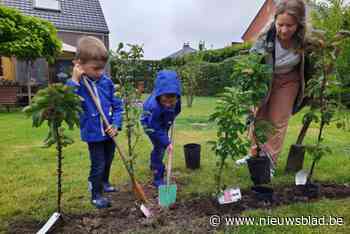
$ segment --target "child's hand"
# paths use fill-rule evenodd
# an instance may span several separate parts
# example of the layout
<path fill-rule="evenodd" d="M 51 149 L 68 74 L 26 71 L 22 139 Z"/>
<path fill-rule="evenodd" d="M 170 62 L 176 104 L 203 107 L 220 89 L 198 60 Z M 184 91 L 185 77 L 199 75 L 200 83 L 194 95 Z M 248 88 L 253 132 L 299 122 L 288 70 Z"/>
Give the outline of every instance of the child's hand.
<path fill-rule="evenodd" d="M 84 70 L 81 67 L 79 63 L 75 63 L 75 65 L 73 69 L 72 80 L 78 83 L 79 83 L 80 80 L 82 75 L 84 74 Z"/>
<path fill-rule="evenodd" d="M 110 126 L 105 130 L 108 135 L 113 138 L 114 137 L 118 135 L 118 130 L 111 125 L 112 126 Z"/>
<path fill-rule="evenodd" d="M 167 152 L 168 154 L 172 154 L 173 152 L 173 145 L 171 144 L 169 144 L 167 148 Z"/>

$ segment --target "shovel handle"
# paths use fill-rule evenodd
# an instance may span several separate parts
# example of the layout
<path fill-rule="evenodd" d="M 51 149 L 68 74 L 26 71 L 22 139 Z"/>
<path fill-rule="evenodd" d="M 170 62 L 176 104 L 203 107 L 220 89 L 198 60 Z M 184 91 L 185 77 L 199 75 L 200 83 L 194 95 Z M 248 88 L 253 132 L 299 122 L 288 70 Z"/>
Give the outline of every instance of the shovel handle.
<path fill-rule="evenodd" d="M 133 185 L 134 191 L 136 194 L 138 198 L 147 203 L 148 201 L 147 199 L 144 191 L 140 184 L 137 182 L 134 175 L 130 170 L 127 164 L 126 159 L 122 150 L 117 143 L 115 137 L 111 137 L 121 158 L 125 168 L 126 169 L 129 176 Z M 101 116 L 105 126 L 108 128 L 110 127 L 110 124 L 104 113 L 100 104 L 97 99 L 95 94 L 94 94 L 92 89 L 90 85 L 85 77 L 82 77 L 84 84 L 88 90 L 89 93 L 98 111 Z"/>
<path fill-rule="evenodd" d="M 171 151 L 168 155 L 167 170 L 167 185 L 171 184 L 170 183 L 171 173 L 172 168 L 172 164 L 174 148 L 173 148 L 172 153 Z M 174 121 L 171 127 L 170 139 L 171 143 L 173 146 L 174 147 L 174 129 L 175 121 Z"/>
<path fill-rule="evenodd" d="M 170 183 L 171 172 L 172 162 L 173 153 L 172 152 L 168 154 L 168 158 L 167 169 L 167 185 L 171 184 Z"/>
<path fill-rule="evenodd" d="M 98 111 L 102 118 L 104 125 L 108 128 L 111 126 L 103 111 L 101 106 L 97 99 L 95 94 L 94 94 L 92 89 L 90 85 L 85 77 L 83 77 L 83 81 L 90 95 L 93 100 Z M 122 150 L 117 143 L 114 136 L 112 139 L 116 146 L 118 152 L 124 164 L 129 175 L 132 180 L 133 184 L 136 184 L 136 182 L 134 178 L 134 176 L 129 169 L 126 163 L 126 159 Z"/>

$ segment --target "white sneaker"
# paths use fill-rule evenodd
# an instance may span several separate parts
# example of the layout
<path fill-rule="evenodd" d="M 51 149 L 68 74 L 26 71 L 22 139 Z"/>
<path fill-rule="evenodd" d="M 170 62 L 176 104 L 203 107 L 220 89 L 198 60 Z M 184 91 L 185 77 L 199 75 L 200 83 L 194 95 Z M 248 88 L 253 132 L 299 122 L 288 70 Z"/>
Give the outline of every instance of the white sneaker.
<path fill-rule="evenodd" d="M 235 161 L 236 165 L 240 165 L 247 164 L 247 160 L 251 158 L 251 155 L 247 155 L 242 158 Z"/>

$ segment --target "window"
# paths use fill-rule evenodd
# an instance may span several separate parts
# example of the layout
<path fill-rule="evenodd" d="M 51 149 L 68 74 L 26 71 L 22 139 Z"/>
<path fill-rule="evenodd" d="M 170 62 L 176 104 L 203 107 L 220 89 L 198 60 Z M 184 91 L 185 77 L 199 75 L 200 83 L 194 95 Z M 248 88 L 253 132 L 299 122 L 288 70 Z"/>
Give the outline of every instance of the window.
<path fill-rule="evenodd" d="M 60 11 L 61 9 L 61 5 L 59 0 L 34 0 L 34 8 L 38 9 L 49 10 L 56 11 Z"/>
<path fill-rule="evenodd" d="M 2 57 L 0 57 L 0 78 L 4 77 L 3 76 L 3 68 Z"/>

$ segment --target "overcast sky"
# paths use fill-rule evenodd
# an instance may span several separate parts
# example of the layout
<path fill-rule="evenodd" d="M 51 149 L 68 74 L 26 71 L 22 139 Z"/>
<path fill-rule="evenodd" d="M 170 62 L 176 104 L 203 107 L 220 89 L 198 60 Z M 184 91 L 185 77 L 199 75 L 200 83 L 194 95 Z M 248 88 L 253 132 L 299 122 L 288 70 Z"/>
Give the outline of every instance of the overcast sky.
<path fill-rule="evenodd" d="M 111 48 L 115 48 L 119 42 L 144 44 L 144 51 L 145 58 L 153 59 L 157 59 L 165 57 L 182 48 L 184 42 L 189 42 L 193 48 L 197 49 L 199 40 L 204 40 L 207 48 L 221 48 L 229 44 L 233 41 L 240 41 L 243 33 L 262 5 L 265 0 L 145 0 L 100 0 L 110 31 L 110 40 Z"/>

